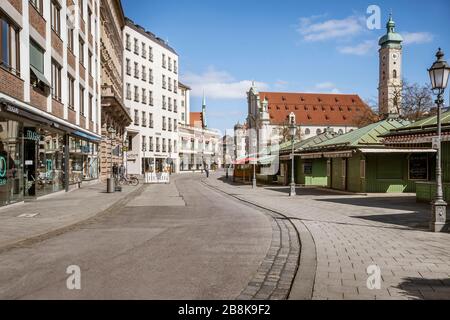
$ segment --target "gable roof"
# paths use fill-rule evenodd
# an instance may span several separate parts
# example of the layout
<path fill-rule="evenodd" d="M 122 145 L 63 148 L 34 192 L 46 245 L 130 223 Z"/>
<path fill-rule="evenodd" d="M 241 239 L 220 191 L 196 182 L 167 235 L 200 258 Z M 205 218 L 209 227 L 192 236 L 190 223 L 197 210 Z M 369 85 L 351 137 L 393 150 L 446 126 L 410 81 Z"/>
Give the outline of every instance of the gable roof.
<path fill-rule="evenodd" d="M 311 147 L 305 149 L 309 150 L 318 149 L 347 148 L 365 147 L 376 146 L 382 146 L 382 135 L 392 130 L 402 127 L 409 124 L 408 121 L 397 119 L 388 119 L 367 126 L 359 129 L 323 142 Z"/>
<path fill-rule="evenodd" d="M 259 92 L 261 102 L 266 99 L 268 102 L 268 109 L 271 123 L 275 125 L 280 125 L 286 123 L 290 113 L 294 112 L 296 116 L 296 121 L 298 125 L 324 126 L 351 126 L 356 127 L 356 121 L 362 117 L 373 114 L 373 112 L 362 100 L 357 94 L 328 94 L 306 93 Z"/>
<path fill-rule="evenodd" d="M 413 134 L 418 132 L 423 133 L 429 132 L 431 131 L 435 131 L 437 126 L 437 116 L 433 116 L 414 122 L 406 126 L 392 130 L 388 133 L 383 136 L 409 134 Z M 441 118 L 442 130 L 447 132 L 450 128 L 450 111 L 445 111 L 447 112 L 442 113 Z"/>

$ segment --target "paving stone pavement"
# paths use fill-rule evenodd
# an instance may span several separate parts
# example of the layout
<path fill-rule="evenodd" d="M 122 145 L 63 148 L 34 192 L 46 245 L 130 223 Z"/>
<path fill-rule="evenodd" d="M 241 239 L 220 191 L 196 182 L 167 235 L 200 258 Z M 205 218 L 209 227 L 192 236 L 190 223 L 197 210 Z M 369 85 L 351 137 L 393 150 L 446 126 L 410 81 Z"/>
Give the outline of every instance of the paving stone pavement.
<path fill-rule="evenodd" d="M 237 300 L 283 300 L 287 299 L 290 293 L 292 284 L 296 275 L 299 264 L 300 245 L 299 238 L 296 229 L 292 223 L 282 215 L 256 207 L 271 218 L 272 232 L 272 239 L 270 247 L 264 259 L 253 278 L 248 285 L 237 298 Z M 209 185 L 216 190 L 222 191 L 214 185 Z"/>
<path fill-rule="evenodd" d="M 427 230 L 430 209 L 428 205 L 415 203 L 415 198 L 405 195 L 368 195 L 370 196 L 336 194 L 330 191 L 308 188 L 298 188 L 298 196 L 294 198 L 287 197 L 288 187 L 259 187 L 256 191 L 249 186 L 236 185 L 229 183 L 222 177 L 216 175 L 207 180 L 207 183 L 244 200 L 284 214 L 294 221 L 303 223 L 314 240 L 317 266 L 311 299 L 330 299 L 334 300 L 351 299 L 450 299 L 450 233 L 432 233 Z M 367 285 L 368 277 L 367 268 L 373 265 L 381 269 L 381 289 L 370 290 Z"/>

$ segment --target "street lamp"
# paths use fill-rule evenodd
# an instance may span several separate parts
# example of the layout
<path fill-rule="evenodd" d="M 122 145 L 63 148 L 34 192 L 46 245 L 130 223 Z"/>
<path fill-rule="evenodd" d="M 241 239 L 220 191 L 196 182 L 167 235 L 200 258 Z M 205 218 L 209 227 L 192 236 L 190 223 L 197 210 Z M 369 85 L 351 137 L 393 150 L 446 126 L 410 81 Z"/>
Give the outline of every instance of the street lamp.
<path fill-rule="evenodd" d="M 443 59 L 444 55 L 440 47 L 436 55 L 437 59 L 428 71 L 430 76 L 433 93 L 437 94 L 437 99 L 435 102 L 437 105 L 437 137 L 435 142 L 437 151 L 436 164 L 436 176 L 437 186 L 436 197 L 432 205 L 432 214 L 430 226 L 431 231 L 436 232 L 444 232 L 448 225 L 446 218 L 446 209 L 447 203 L 444 201 L 442 181 L 441 146 L 442 141 L 441 136 L 442 129 L 441 126 L 441 110 L 444 103 L 444 93 L 447 86 L 450 71 L 450 67 L 447 62 Z"/>
<path fill-rule="evenodd" d="M 252 151 L 253 171 L 252 188 L 255 189 L 257 188 L 256 171 L 257 153 L 257 136 L 254 136 L 252 140 L 252 145 L 253 153 Z"/>
<path fill-rule="evenodd" d="M 111 148 L 110 169 L 110 173 L 107 179 L 107 193 L 114 193 L 115 189 L 114 182 L 114 180 L 112 176 L 113 158 L 113 140 L 114 140 L 116 135 L 116 131 L 113 127 L 109 127 L 108 130 L 109 136 L 110 134 L 111 144 Z"/>
<path fill-rule="evenodd" d="M 296 118 L 295 113 L 292 112 L 289 116 L 289 133 L 291 137 L 291 145 L 292 151 L 291 155 L 292 161 L 291 176 L 290 193 L 290 197 L 292 197 L 296 196 L 296 187 L 294 175 L 295 173 L 294 166 L 295 162 L 294 155 L 294 141 L 297 129 L 296 126 Z"/>

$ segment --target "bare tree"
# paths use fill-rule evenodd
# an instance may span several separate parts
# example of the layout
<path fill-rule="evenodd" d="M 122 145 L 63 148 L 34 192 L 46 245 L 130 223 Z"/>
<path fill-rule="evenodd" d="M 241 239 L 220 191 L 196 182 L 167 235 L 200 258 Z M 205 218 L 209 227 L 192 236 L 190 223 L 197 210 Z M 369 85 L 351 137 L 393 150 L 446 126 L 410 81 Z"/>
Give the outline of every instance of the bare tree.
<path fill-rule="evenodd" d="M 404 80 L 402 85 L 395 88 L 391 98 L 391 100 L 402 118 L 412 121 L 416 121 L 434 114 L 435 112 L 432 91 L 429 84 L 424 85 L 420 85 L 416 83 L 410 84 Z"/>
<path fill-rule="evenodd" d="M 369 105 L 369 108 L 367 109 L 362 113 L 358 115 L 353 118 L 353 125 L 359 128 L 361 128 L 376 122 L 380 121 L 380 117 L 377 114 L 378 104 L 376 99 L 375 98 L 371 98 L 365 101 L 365 102 L 368 107 Z"/>
<path fill-rule="evenodd" d="M 280 125 L 279 134 L 280 132 L 280 144 L 293 140 L 290 134 L 290 125 L 288 120 L 287 120 Z M 302 139 L 302 134 L 300 129 L 297 125 L 296 135 L 294 139 L 294 140 L 299 141 L 303 140 Z"/>

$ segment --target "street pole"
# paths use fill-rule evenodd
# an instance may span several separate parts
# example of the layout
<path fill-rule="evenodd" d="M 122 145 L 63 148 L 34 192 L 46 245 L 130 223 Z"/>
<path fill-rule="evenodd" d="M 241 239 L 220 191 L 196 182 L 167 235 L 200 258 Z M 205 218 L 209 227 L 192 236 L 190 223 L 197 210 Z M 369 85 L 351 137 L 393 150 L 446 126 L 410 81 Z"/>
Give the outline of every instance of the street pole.
<path fill-rule="evenodd" d="M 294 135 L 292 136 L 291 147 L 292 148 L 291 153 L 292 160 L 291 167 L 292 165 L 291 172 L 291 179 L 290 192 L 290 196 L 292 197 L 296 196 L 296 187 L 294 175 L 295 173 L 294 166 L 295 162 L 294 157 Z"/>
<path fill-rule="evenodd" d="M 444 59 L 444 54 L 440 47 L 436 55 L 437 60 L 436 60 L 428 71 L 430 76 L 432 90 L 437 95 L 437 99 L 435 102 L 437 106 L 437 136 L 433 144 L 436 144 L 435 149 L 437 150 L 436 161 L 436 197 L 432 204 L 432 215 L 430 223 L 430 230 L 433 232 L 440 232 L 447 231 L 449 224 L 447 220 L 447 203 L 444 201 L 442 179 L 442 127 L 441 120 L 442 108 L 444 104 L 444 93 L 447 86 L 450 72 L 450 66 Z"/>
<path fill-rule="evenodd" d="M 444 229 L 446 222 L 446 210 L 447 204 L 444 200 L 443 196 L 442 173 L 442 166 L 441 162 L 442 156 L 442 140 L 441 136 L 442 132 L 441 118 L 442 106 L 444 102 L 443 95 L 443 90 L 438 95 L 436 100 L 437 108 L 437 145 L 436 168 L 436 178 L 437 184 L 436 197 L 432 205 L 433 206 L 431 223 L 430 227 L 431 231 L 436 232 L 440 232 Z"/>

